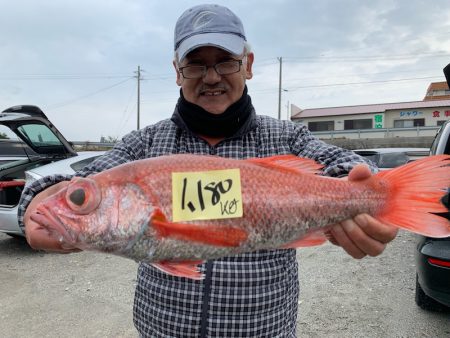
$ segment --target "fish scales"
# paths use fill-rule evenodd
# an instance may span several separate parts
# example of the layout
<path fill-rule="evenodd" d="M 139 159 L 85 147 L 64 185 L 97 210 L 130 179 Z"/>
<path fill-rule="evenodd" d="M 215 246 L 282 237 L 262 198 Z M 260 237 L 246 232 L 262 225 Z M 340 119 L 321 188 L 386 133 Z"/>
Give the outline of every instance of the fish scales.
<path fill-rule="evenodd" d="M 44 201 L 35 219 L 48 228 L 61 240 L 83 249 L 110 252 L 139 261 L 156 262 L 185 262 L 211 259 L 264 249 L 272 249 L 299 246 L 298 241 L 316 234 L 323 236 L 325 230 L 332 224 L 365 212 L 395 226 L 396 219 L 392 220 L 391 205 L 395 206 L 406 215 L 407 211 L 401 209 L 401 198 L 407 197 L 415 203 L 415 191 L 409 191 L 413 178 L 419 187 L 430 186 L 430 192 L 422 196 L 425 201 L 433 200 L 429 206 L 433 212 L 445 210 L 437 200 L 445 193 L 436 188 L 444 188 L 450 184 L 450 167 L 443 165 L 443 161 L 448 161 L 448 156 L 400 169 L 392 174 L 379 173 L 366 180 L 356 182 L 330 178 L 312 174 L 316 168 L 309 168 L 311 160 L 302 159 L 288 155 L 264 159 L 234 160 L 213 156 L 187 155 L 164 156 L 128 163 L 94 175 L 86 179 L 75 178 L 65 191 Z M 240 170 L 243 210 L 243 217 L 235 218 L 184 221 L 179 224 L 172 221 L 172 173 L 236 169 Z M 82 189 L 94 202 L 75 207 L 69 196 L 76 189 Z M 438 235 L 450 234 L 450 225 L 434 219 Z M 315 239 L 309 245 L 323 241 Z M 406 223 L 400 218 L 398 223 Z M 307 169 L 301 166 L 306 163 Z"/>
<path fill-rule="evenodd" d="M 190 155 L 173 157 L 168 160 L 162 158 L 144 169 L 134 166 L 127 167 L 127 175 L 132 175 L 144 185 L 153 192 L 163 212 L 169 219 L 172 214 L 171 175 L 173 168 L 181 172 L 217 170 L 234 168 L 238 165 L 241 172 L 243 203 L 245 207 L 244 216 L 238 219 L 198 220 L 184 222 L 210 226 L 225 226 L 232 224 L 241 228 L 248 232 L 248 240 L 237 248 L 225 248 L 176 240 L 154 241 L 142 236 L 135 244 L 142 252 L 133 247 L 137 260 L 171 260 L 183 257 L 189 260 L 208 256 L 212 258 L 265 248 L 274 249 L 287 242 L 294 241 L 313 228 L 324 226 L 336 221 L 348 218 L 363 212 L 370 212 L 382 198 L 368 198 L 370 203 L 357 203 L 358 196 L 370 193 L 365 191 L 363 186 L 356 185 L 352 190 L 344 189 L 349 184 L 340 181 L 315 179 L 309 175 L 300 175 L 292 171 L 281 172 L 271 168 L 263 167 L 240 161 L 228 161 L 215 157 L 208 157 L 202 162 L 192 159 Z M 144 202 L 137 208 L 122 208 L 120 213 L 124 222 L 119 223 L 118 229 L 130 228 L 128 220 L 136 217 L 131 215 L 141 214 L 142 224 L 136 224 L 139 229 L 145 224 L 150 224 L 151 209 L 144 207 L 152 202 L 144 199 L 145 193 L 138 195 L 129 193 L 122 201 L 128 205 L 130 200 Z M 123 191 L 132 191 L 139 188 L 136 184 L 132 189 L 124 187 Z M 105 183 L 112 181 L 108 173 L 105 177 Z M 101 172 L 97 178 L 102 181 L 103 176 Z M 135 169 L 132 174 L 128 169 Z M 152 233 L 149 238 L 155 238 Z M 325 209 L 327 213 L 320 212 Z"/>

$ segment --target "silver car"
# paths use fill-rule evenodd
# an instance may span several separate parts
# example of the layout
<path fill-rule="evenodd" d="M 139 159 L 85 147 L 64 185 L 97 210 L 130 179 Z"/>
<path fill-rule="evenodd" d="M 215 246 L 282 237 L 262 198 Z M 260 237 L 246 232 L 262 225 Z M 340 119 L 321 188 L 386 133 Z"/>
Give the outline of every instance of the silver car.
<path fill-rule="evenodd" d="M 380 170 L 384 170 L 391 169 L 410 162 L 430 155 L 430 148 L 377 148 L 375 149 L 358 149 L 352 150 L 356 153 L 370 160 L 375 163 Z"/>
<path fill-rule="evenodd" d="M 7 109 L 0 113 L 0 125 L 9 128 L 24 144 L 22 148 L 30 149 L 24 153 L 19 153 L 14 156 L 8 151 L 7 142 L 2 142 L 2 148 L 0 148 L 0 232 L 13 236 L 24 236 L 18 225 L 17 214 L 18 203 L 24 186 L 44 176 L 54 174 L 71 174 L 80 169 L 104 153 L 103 151 L 91 152 L 76 152 L 68 141 L 58 131 L 37 106 L 16 106 Z M 11 146 L 18 142 L 10 142 Z"/>

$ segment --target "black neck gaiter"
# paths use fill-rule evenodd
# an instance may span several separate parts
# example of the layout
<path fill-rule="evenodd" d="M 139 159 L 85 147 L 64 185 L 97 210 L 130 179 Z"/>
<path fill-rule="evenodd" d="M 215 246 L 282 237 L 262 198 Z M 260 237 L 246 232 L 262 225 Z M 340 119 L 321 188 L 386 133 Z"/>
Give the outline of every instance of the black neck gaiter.
<path fill-rule="evenodd" d="M 180 91 L 180 97 L 177 104 L 179 114 L 189 129 L 195 134 L 213 137 L 229 137 L 236 133 L 244 124 L 251 114 L 253 108 L 251 103 L 251 99 L 247 92 L 247 87 L 245 86 L 243 94 L 241 98 L 230 106 L 222 114 L 213 114 L 208 112 L 199 106 L 189 102 L 185 99 L 181 90 Z"/>

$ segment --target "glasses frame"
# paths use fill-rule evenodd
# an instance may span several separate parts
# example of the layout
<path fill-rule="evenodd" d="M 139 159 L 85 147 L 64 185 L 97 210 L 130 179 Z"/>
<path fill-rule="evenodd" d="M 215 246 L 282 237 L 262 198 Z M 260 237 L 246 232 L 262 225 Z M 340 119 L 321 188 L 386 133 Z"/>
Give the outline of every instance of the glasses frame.
<path fill-rule="evenodd" d="M 188 65 L 183 67 L 179 67 L 178 70 L 181 75 L 186 79 L 199 79 L 205 77 L 209 68 L 214 68 L 215 72 L 221 76 L 225 75 L 229 75 L 237 73 L 241 70 L 241 66 L 243 65 L 243 59 L 239 59 L 241 60 L 232 60 L 220 62 L 215 64 L 211 66 L 201 65 Z M 217 66 L 225 63 L 229 63 L 231 62 L 236 63 L 238 64 L 238 68 L 237 70 L 230 73 L 222 73 L 218 71 Z M 201 68 L 202 68 L 202 72 L 200 76 L 192 77 L 188 77 L 183 73 L 184 69 L 189 68 L 194 68 L 192 67 Z"/>

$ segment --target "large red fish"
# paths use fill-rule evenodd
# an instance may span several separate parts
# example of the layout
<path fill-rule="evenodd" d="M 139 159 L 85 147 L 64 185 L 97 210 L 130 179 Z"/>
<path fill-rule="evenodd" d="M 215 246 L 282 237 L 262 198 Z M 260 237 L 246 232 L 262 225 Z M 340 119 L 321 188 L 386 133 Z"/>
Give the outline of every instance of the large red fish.
<path fill-rule="evenodd" d="M 32 219 L 46 227 L 53 236 L 62 242 L 81 249 L 107 252 L 150 263 L 171 274 L 197 279 L 202 277 L 196 266 L 204 260 L 211 259 L 264 249 L 291 248 L 324 243 L 329 225 L 367 212 L 382 222 L 432 237 L 450 237 L 450 221 L 434 214 L 448 211 L 441 200 L 450 184 L 450 156 L 442 155 L 425 158 L 391 170 L 381 172 L 363 181 L 349 181 L 314 175 L 321 168 L 314 161 L 287 155 L 259 159 L 237 160 L 211 156 L 189 155 L 169 155 L 128 163 L 85 178 L 76 178 L 63 190 L 49 197 L 40 204 Z"/>

